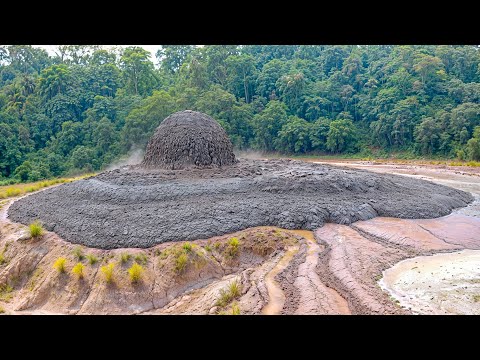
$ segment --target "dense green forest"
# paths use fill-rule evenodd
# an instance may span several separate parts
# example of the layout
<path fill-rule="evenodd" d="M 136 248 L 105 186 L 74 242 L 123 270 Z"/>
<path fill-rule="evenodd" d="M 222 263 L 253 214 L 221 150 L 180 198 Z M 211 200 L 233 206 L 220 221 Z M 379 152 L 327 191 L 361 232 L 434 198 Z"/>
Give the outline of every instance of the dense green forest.
<path fill-rule="evenodd" d="M 163 46 L 156 56 L 156 63 L 151 61 L 150 53 L 140 47 L 127 47 L 105 50 L 98 46 L 59 46 L 54 57 L 41 48 L 15 45 L 0 47 L 0 180 L 7 178 L 24 181 L 32 181 L 55 176 L 102 169 L 121 157 L 144 147 L 159 122 L 173 112 L 185 109 L 197 110 L 211 115 L 226 129 L 236 148 L 285 153 L 360 153 L 366 156 L 373 153 L 404 152 L 418 156 L 438 156 L 480 160 L 480 48 L 473 46 L 271 46 L 261 45 L 237 46 Z"/>

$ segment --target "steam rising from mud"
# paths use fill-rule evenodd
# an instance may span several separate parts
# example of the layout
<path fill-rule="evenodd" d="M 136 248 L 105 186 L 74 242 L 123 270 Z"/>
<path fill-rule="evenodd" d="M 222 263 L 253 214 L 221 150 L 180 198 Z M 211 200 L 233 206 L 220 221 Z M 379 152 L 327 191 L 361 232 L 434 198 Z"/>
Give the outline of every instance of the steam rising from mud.
<path fill-rule="evenodd" d="M 133 148 L 126 156 L 114 162 L 107 167 L 106 170 L 107 171 L 118 169 L 122 167 L 131 165 L 135 165 L 139 164 L 143 160 L 144 154 L 144 150 L 140 148 Z"/>

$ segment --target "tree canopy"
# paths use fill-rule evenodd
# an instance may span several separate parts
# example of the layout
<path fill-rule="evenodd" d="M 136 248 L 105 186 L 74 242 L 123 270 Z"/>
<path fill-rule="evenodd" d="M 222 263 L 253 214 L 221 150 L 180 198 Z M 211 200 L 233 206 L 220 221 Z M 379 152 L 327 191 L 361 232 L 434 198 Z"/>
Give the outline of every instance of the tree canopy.
<path fill-rule="evenodd" d="M 156 53 L 157 64 L 153 63 L 149 53 L 141 47 L 104 49 L 100 46 L 72 45 L 58 46 L 53 56 L 42 49 L 26 45 L 0 46 L 0 179 L 11 178 L 28 181 L 80 171 L 99 170 L 133 150 L 143 149 L 159 122 L 173 112 L 188 109 L 202 111 L 213 117 L 225 128 L 236 148 L 289 154 L 370 152 L 375 150 L 408 152 L 418 155 L 480 159 L 480 49 L 476 46 L 420 46 L 288 45 L 208 46 L 165 45 Z"/>

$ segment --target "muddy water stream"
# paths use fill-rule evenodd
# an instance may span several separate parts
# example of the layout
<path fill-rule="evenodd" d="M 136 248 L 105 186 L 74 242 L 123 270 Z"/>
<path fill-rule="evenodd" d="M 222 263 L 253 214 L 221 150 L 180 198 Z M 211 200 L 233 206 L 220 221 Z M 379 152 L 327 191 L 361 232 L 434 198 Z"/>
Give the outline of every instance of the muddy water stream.
<path fill-rule="evenodd" d="M 328 304 L 328 308 L 331 313 L 338 314 L 350 314 L 347 302 L 334 289 L 326 287 L 321 281 L 316 271 L 319 253 L 323 251 L 323 247 L 318 244 L 312 231 L 304 230 L 284 230 L 304 238 L 308 247 L 306 258 L 304 263 L 299 266 L 299 276 L 295 284 L 300 290 L 300 296 L 299 307 L 296 312 L 297 314 L 319 313 L 324 313 L 319 308 L 320 304 L 317 298 L 317 293 L 327 294 L 326 298 L 330 299 L 331 304 Z M 294 256 L 298 252 L 299 246 L 289 248 L 284 255 L 269 273 L 265 276 L 265 282 L 268 292 L 269 298 L 269 302 L 262 310 L 262 314 L 267 315 L 273 315 L 280 314 L 285 304 L 285 294 L 275 278 L 281 272 L 286 268 Z"/>
<path fill-rule="evenodd" d="M 280 314 L 285 302 L 285 294 L 276 280 L 275 277 L 286 268 L 299 249 L 298 245 L 287 249 L 286 253 L 283 256 L 273 268 L 265 277 L 265 283 L 268 291 L 269 301 L 266 306 L 262 310 L 262 314 L 267 315 L 275 315 Z M 304 230 L 284 230 L 302 237 L 306 239 L 309 247 L 309 253 L 311 250 L 311 244 L 316 242 L 312 231 Z"/>
<path fill-rule="evenodd" d="M 275 315 L 280 314 L 285 302 L 285 295 L 283 291 L 278 283 L 274 278 L 287 267 L 291 260 L 298 251 L 300 247 L 296 246 L 293 246 L 288 248 L 286 252 L 283 256 L 269 273 L 265 277 L 265 284 L 267 288 L 269 297 L 269 301 L 266 306 L 262 310 L 262 315 Z"/>

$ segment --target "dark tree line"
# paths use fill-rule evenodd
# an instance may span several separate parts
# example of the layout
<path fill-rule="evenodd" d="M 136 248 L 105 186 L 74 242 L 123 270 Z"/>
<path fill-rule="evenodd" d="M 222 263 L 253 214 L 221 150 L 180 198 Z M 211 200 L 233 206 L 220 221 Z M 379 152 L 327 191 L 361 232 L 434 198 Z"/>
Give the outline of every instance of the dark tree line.
<path fill-rule="evenodd" d="M 143 148 L 159 122 L 173 112 L 185 109 L 201 110 L 218 120 L 230 136 L 236 148 L 287 153 L 346 153 L 381 151 L 403 151 L 417 155 L 453 157 L 480 160 L 480 48 L 472 46 L 308 46 L 165 46 L 156 54 L 157 64 L 152 63 L 149 53 L 140 47 L 133 47 L 105 50 L 98 46 L 59 46 L 54 56 L 39 48 L 15 45 L 0 47 L 0 177 L 28 181 L 80 171 L 101 169 L 134 149 Z"/>

